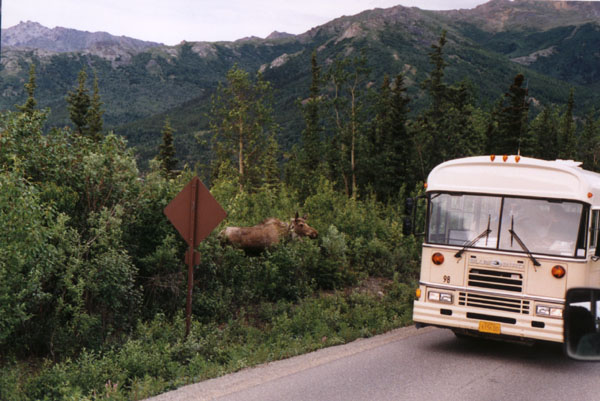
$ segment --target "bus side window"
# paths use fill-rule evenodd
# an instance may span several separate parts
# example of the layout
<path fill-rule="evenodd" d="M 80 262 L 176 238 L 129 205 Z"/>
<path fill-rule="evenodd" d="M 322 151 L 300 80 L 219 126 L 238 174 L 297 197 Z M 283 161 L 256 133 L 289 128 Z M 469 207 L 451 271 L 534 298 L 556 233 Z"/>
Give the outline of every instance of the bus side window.
<path fill-rule="evenodd" d="M 600 228 L 599 225 L 600 210 L 593 210 L 592 213 L 590 228 L 590 236 L 589 249 L 597 249 L 598 236 L 598 232 Z"/>

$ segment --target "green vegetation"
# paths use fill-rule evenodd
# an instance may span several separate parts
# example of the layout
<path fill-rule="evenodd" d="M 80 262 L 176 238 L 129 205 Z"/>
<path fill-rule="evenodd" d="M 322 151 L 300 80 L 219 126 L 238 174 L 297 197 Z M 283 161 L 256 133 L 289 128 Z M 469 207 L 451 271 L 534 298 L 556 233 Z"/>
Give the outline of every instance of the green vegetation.
<path fill-rule="evenodd" d="M 447 32 L 427 51 L 429 66 L 420 83 L 423 107 L 411 114 L 412 96 L 405 83 L 407 74 L 382 74 L 368 67 L 365 55 L 333 58 L 328 64 L 316 53 L 306 61 L 312 71 L 308 100 L 298 97 L 292 106 L 302 118 L 302 141 L 285 154 L 280 151 L 282 126 L 274 122 L 273 87 L 263 74 L 252 77 L 240 64 L 232 67 L 207 106 L 211 120 L 196 137 L 208 149 L 206 164 L 197 171 L 187 166 L 174 172 L 173 130 L 169 119 L 162 120 L 163 146 L 155 145 L 146 170 L 141 174 L 133 151 L 122 137 L 110 132 L 100 135 L 91 127 L 104 127 L 99 92 L 103 74 L 99 74 L 90 97 L 84 68 L 73 79 L 78 88 L 68 96 L 74 128 L 47 128 L 50 110 L 35 109 L 36 70 L 31 69 L 26 104 L 0 115 L 0 353 L 0 400 L 138 399 L 188 383 L 264 362 L 367 336 L 409 323 L 413 288 L 418 277 L 419 240 L 402 234 L 403 199 L 419 193 L 428 172 L 441 161 L 490 151 L 551 158 L 561 155 L 582 159 L 588 168 L 597 168 L 600 151 L 599 120 L 592 110 L 581 125 L 574 117 L 577 91 L 565 97 L 566 108 L 549 105 L 534 115 L 525 73 L 507 77 L 494 107 L 481 107 L 468 76 L 454 82 L 450 71 L 455 61 L 446 55 Z M 297 211 L 310 215 L 310 224 L 320 232 L 318 240 L 289 241 L 253 257 L 220 243 L 215 232 L 200 244 L 201 262 L 195 273 L 192 331 L 184 338 L 182 313 L 185 296 L 184 242 L 163 215 L 163 210 L 195 173 L 209 178 L 211 191 L 229 215 L 223 225 L 253 225 L 271 216 L 286 221 Z M 184 45 L 181 49 L 186 68 L 197 68 L 198 55 Z M 217 46 L 218 53 L 229 49 Z"/>
<path fill-rule="evenodd" d="M 212 155 L 210 141 L 211 100 L 220 82 L 224 84 L 228 71 L 235 65 L 253 76 L 260 69 L 273 90 L 273 119 L 281 128 L 276 139 L 280 148 L 288 153 L 299 141 L 305 126 L 303 111 L 295 105 L 299 98 L 304 104 L 311 95 L 311 58 L 314 52 L 324 80 L 331 61 L 364 57 L 368 73 L 365 77 L 372 87 L 380 87 L 386 74 L 393 78 L 402 73 L 407 96 L 411 98 L 409 113 L 413 119 L 430 106 L 428 90 L 422 86 L 430 70 L 429 49 L 443 30 L 447 30 L 445 50 L 448 62 L 443 75 L 449 85 L 465 83 L 474 106 L 488 110 L 520 72 L 525 78 L 524 86 L 535 100 L 531 105 L 530 118 L 534 117 L 547 105 L 564 105 L 572 87 L 575 91 L 574 116 L 581 120 L 598 101 L 597 72 L 598 54 L 592 50 L 600 35 L 598 25 L 593 23 L 557 27 L 558 14 L 547 29 L 540 23 L 526 30 L 510 24 L 504 32 L 490 32 L 459 19 L 428 11 L 395 14 L 375 10 L 353 17 L 342 18 L 300 37 L 271 41 L 253 40 L 228 43 L 184 43 L 173 47 L 155 48 L 138 54 L 111 60 L 88 54 L 73 53 L 43 56 L 31 51 L 13 51 L 2 54 L 6 68 L 0 69 L 0 110 L 26 103 L 28 95 L 24 86 L 30 66 L 35 65 L 38 107 L 50 109 L 45 129 L 58 126 L 72 125 L 65 93 L 73 91 L 79 72 L 84 68 L 97 74 L 103 105 L 104 131 L 113 130 L 126 138 L 135 151 L 139 169 L 147 171 L 161 141 L 161 128 L 167 115 L 177 136 L 174 141 L 180 170 L 186 163 L 190 166 L 211 164 Z M 528 65 L 518 64 L 510 59 L 528 56 L 541 50 L 543 54 Z M 589 21 L 589 16 L 565 11 L 565 21 Z M 528 21 L 543 19 L 549 10 L 536 9 L 529 11 Z M 361 28 L 355 37 L 343 37 L 349 22 Z M 197 136 L 205 136 L 203 144 L 196 141 Z M 283 64 L 271 64 L 275 59 L 284 60 Z M 351 185 L 353 174 L 347 173 Z M 329 84 L 321 82 L 321 90 Z M 513 7 L 512 3 L 506 3 L 505 8 Z"/>

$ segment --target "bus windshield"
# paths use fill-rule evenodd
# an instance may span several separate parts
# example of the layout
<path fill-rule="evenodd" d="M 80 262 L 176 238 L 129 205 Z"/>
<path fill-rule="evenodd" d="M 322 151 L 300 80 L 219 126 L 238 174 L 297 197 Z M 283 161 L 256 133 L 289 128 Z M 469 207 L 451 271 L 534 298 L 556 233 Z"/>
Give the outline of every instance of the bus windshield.
<path fill-rule="evenodd" d="M 526 251 L 539 254 L 573 257 L 585 257 L 585 227 L 586 221 L 583 204 L 577 202 L 484 195 L 433 193 L 430 197 L 427 237 L 428 243 L 463 246 L 521 252 Z"/>

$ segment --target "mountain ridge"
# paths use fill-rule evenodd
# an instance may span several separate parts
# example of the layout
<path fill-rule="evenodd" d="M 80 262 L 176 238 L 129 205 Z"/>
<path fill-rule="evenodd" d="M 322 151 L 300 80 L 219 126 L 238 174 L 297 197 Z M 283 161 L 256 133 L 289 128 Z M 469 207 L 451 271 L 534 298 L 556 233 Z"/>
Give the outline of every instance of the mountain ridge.
<path fill-rule="evenodd" d="M 88 50 L 92 50 L 95 46 L 112 44 L 117 45 L 129 51 L 136 52 L 140 52 L 152 47 L 163 46 L 163 44 L 154 42 L 145 41 L 124 36 L 115 36 L 105 32 L 91 32 L 62 27 L 49 28 L 44 26 L 37 22 L 30 21 L 26 21 L 9 28 L 2 29 L 2 47 L 9 47 L 23 49 L 35 49 L 58 52 L 82 52 Z"/>

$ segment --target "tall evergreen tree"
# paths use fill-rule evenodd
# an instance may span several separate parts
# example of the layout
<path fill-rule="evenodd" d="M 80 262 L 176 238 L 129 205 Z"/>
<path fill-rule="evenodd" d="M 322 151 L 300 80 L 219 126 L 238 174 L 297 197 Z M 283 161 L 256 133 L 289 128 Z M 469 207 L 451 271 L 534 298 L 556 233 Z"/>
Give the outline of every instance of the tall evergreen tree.
<path fill-rule="evenodd" d="M 433 118 L 434 122 L 438 119 L 441 119 L 443 115 L 443 109 L 447 94 L 447 86 L 443 81 L 444 75 L 444 71 L 447 65 L 443 55 L 444 47 L 447 42 L 446 37 L 446 31 L 444 30 L 441 35 L 437 44 L 431 45 L 431 50 L 429 54 L 430 63 L 433 65 L 433 69 L 428 78 L 423 82 L 422 87 L 427 90 L 431 98 L 431 103 L 429 116 Z"/>
<path fill-rule="evenodd" d="M 576 128 L 573 117 L 574 99 L 574 90 L 571 88 L 565 112 L 562 117 L 559 141 L 559 157 L 563 159 L 575 159 L 577 156 L 577 148 L 575 132 Z"/>
<path fill-rule="evenodd" d="M 97 74 L 94 70 L 94 76 L 93 91 L 92 96 L 90 100 L 90 106 L 87 113 L 88 133 L 90 137 L 96 141 L 101 140 L 103 125 L 103 117 L 104 111 L 102 108 L 103 103 L 100 98 L 99 92 L 99 88 Z"/>
<path fill-rule="evenodd" d="M 271 133 L 267 139 L 262 163 L 263 167 L 262 184 L 264 188 L 274 189 L 279 185 L 281 173 L 280 172 L 278 160 L 280 153 L 279 145 L 273 133 Z"/>
<path fill-rule="evenodd" d="M 410 175 L 408 171 L 412 157 L 412 138 L 409 138 L 406 126 L 409 100 L 406 94 L 403 75 L 398 75 L 392 84 L 388 75 L 384 75 L 384 80 L 375 102 L 375 116 L 371 125 L 367 139 L 367 152 L 366 159 L 363 163 L 363 178 L 366 182 L 363 186 L 370 185 L 380 200 L 386 201 L 399 193 L 401 187 L 406 181 Z"/>
<path fill-rule="evenodd" d="M 301 146 L 298 152 L 298 181 L 297 186 L 299 190 L 301 197 L 305 198 L 312 193 L 318 181 L 318 177 L 322 174 L 324 160 L 323 149 L 323 138 L 322 112 L 323 100 L 321 95 L 322 85 L 321 68 L 317 62 L 316 52 L 313 52 L 311 58 L 311 67 L 312 79 L 308 99 L 301 105 L 306 126 L 302 133 L 302 137 Z"/>
<path fill-rule="evenodd" d="M 415 149 L 419 160 L 418 164 L 421 168 L 421 179 L 425 180 L 427 172 L 436 165 L 446 160 L 480 153 L 482 148 L 482 140 L 479 134 L 475 129 L 472 117 L 473 105 L 473 98 L 471 89 L 467 82 L 449 85 L 443 81 L 447 64 L 444 58 L 444 47 L 447 42 L 444 30 L 437 44 L 432 45 L 432 50 L 429 54 L 430 62 L 433 68 L 427 79 L 421 85 L 428 93 L 430 100 L 430 105 L 418 118 L 413 126 L 414 132 L 418 137 Z"/>
<path fill-rule="evenodd" d="M 443 141 L 446 145 L 445 156 L 447 160 L 461 157 L 478 155 L 484 151 L 485 145 L 485 139 L 476 131 L 472 117 L 474 108 L 473 103 L 473 97 L 471 89 L 467 82 L 462 82 L 448 88 L 447 93 L 448 99 L 443 111 L 444 116 L 441 120 L 440 128 L 445 134 Z"/>
<path fill-rule="evenodd" d="M 555 160 L 558 156 L 559 118 L 559 114 L 556 106 L 546 106 L 536 117 L 531 123 L 529 136 L 535 140 L 535 152 L 530 155 L 546 160 Z M 528 154 L 524 153 L 524 155 L 529 156 Z"/>
<path fill-rule="evenodd" d="M 583 167 L 589 170 L 596 171 L 600 171 L 600 121 L 595 119 L 595 111 L 591 110 L 586 114 L 579 149 L 579 158 L 577 158 L 583 162 Z"/>
<path fill-rule="evenodd" d="M 75 91 L 69 91 L 66 99 L 71 120 L 75 126 L 76 132 L 80 135 L 86 135 L 88 128 L 88 113 L 91 103 L 89 92 L 86 85 L 87 79 L 87 74 L 84 67 L 78 74 L 78 85 Z"/>
<path fill-rule="evenodd" d="M 175 171 L 178 163 L 178 161 L 175 157 L 175 149 L 173 141 L 173 130 L 168 117 L 165 121 L 162 131 L 162 142 L 159 148 L 159 154 L 158 156 L 163 173 L 166 178 L 171 178 L 176 175 Z"/>
<path fill-rule="evenodd" d="M 520 73 L 515 76 L 514 80 L 495 114 L 496 122 L 495 129 L 489 133 L 488 142 L 488 147 L 489 153 L 496 154 L 516 154 L 520 152 L 520 144 L 528 133 L 528 119 L 529 103 L 527 99 L 528 93 L 528 89 L 524 87 L 525 77 Z"/>
<path fill-rule="evenodd" d="M 26 91 L 28 95 L 26 102 L 22 105 L 18 105 L 16 106 L 18 110 L 29 115 L 33 114 L 34 111 L 37 104 L 35 97 L 35 91 L 37 87 L 36 82 L 35 65 L 32 63 L 30 66 L 28 83 L 24 85 Z"/>
<path fill-rule="evenodd" d="M 407 95 L 407 88 L 404 81 L 404 75 L 398 74 L 395 79 L 392 87 L 391 104 L 389 147 L 393 150 L 389 161 L 392 164 L 395 177 L 391 177 L 395 182 L 393 194 L 397 194 L 402 183 L 405 183 L 412 188 L 415 184 L 409 181 L 415 176 L 413 172 L 414 162 L 414 137 L 408 127 L 408 115 L 410 111 L 409 107 L 410 99 Z"/>

